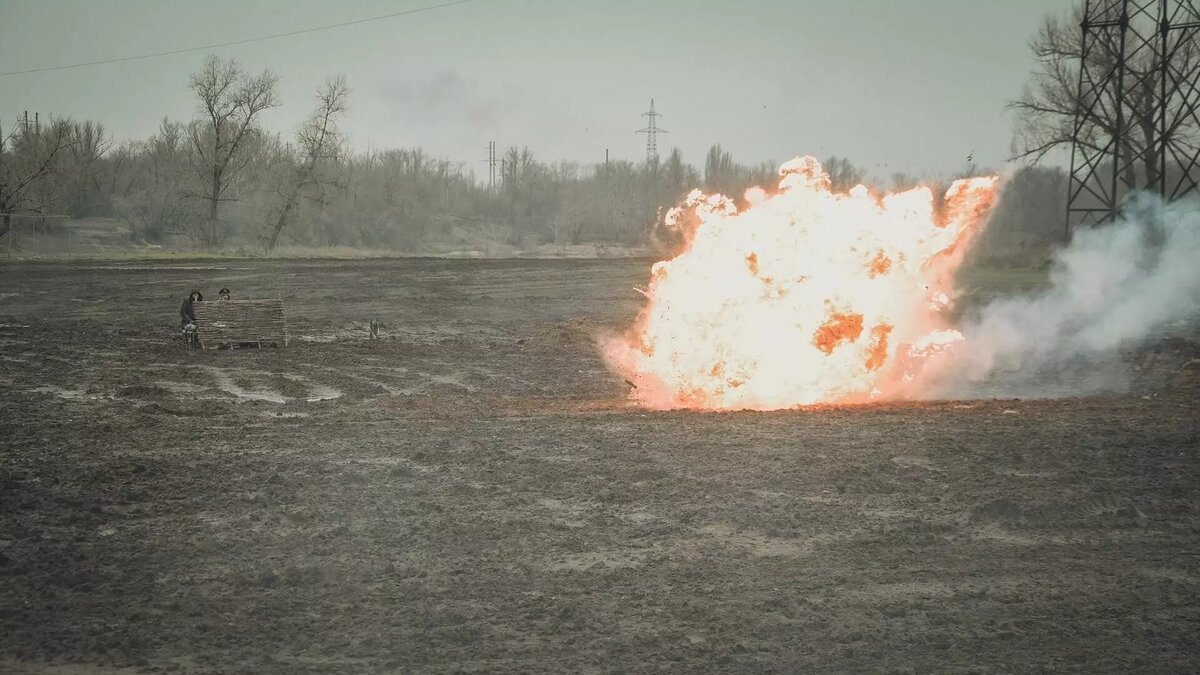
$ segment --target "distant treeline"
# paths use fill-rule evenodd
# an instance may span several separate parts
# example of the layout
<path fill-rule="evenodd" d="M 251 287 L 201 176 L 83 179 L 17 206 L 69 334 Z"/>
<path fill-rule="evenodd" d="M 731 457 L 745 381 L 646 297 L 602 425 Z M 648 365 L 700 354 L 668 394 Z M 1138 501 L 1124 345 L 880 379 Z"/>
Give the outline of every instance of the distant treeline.
<path fill-rule="evenodd" d="M 314 114 L 290 137 L 268 132 L 260 126 L 257 113 L 276 104 L 273 75 L 248 76 L 236 63 L 210 58 L 189 83 L 199 102 L 196 118 L 188 122 L 165 119 L 149 139 L 115 144 L 100 123 L 59 119 L 13 126 L 0 147 L 0 213 L 66 214 L 73 218 L 111 217 L 127 222 L 136 241 L 210 249 L 254 247 L 267 252 L 279 246 L 354 247 L 420 252 L 467 244 L 488 253 L 588 243 L 627 247 L 653 245 L 664 213 L 695 187 L 739 197 L 749 186 L 773 184 L 779 163 L 739 164 L 717 144 L 711 147 L 700 167 L 687 162 L 677 149 L 657 161 L 589 163 L 539 161 L 528 148 L 511 147 L 501 153 L 494 189 L 464 164 L 430 156 L 417 147 L 350 153 L 336 126 L 350 91 L 338 77 L 320 89 Z M 979 254 L 996 262 L 1037 263 L 1051 242 L 1061 240 L 1066 177 L 1056 168 L 1024 168 L 1011 177 Z M 870 176 L 845 158 L 824 159 L 836 189 L 847 189 L 860 182 L 881 190 L 927 183 L 942 190 L 952 177 Z"/>

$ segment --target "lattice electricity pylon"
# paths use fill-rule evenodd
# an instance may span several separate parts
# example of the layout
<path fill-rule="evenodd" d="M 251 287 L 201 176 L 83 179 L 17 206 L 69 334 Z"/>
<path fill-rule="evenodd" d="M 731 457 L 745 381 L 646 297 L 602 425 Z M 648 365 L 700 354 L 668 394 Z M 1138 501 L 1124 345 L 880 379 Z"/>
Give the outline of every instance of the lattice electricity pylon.
<path fill-rule="evenodd" d="M 646 161 L 651 164 L 655 163 L 659 160 L 657 149 L 657 141 L 656 136 L 660 133 L 670 133 L 665 130 L 657 127 L 657 118 L 662 116 L 655 111 L 654 99 L 651 100 L 650 110 L 642 115 L 649 118 L 649 122 L 647 127 L 636 132 L 647 134 L 647 140 Z"/>
<path fill-rule="evenodd" d="M 1194 0 L 1173 2 L 1163 2 L 1160 21 L 1162 37 L 1160 111 L 1159 130 L 1162 148 L 1159 158 L 1161 163 L 1160 174 L 1162 185 L 1160 192 L 1169 201 L 1200 190 L 1200 4 Z M 1177 177 L 1170 174 L 1171 162 L 1179 173 Z"/>
<path fill-rule="evenodd" d="M 1196 0 L 1087 0 L 1084 7 L 1076 113 L 1074 123 L 1066 225 L 1069 232 L 1075 224 L 1093 225 L 1115 218 L 1128 194 L 1137 190 L 1150 191 L 1172 200 L 1195 190 L 1200 177 L 1200 90 L 1196 81 L 1200 74 L 1200 16 Z"/>

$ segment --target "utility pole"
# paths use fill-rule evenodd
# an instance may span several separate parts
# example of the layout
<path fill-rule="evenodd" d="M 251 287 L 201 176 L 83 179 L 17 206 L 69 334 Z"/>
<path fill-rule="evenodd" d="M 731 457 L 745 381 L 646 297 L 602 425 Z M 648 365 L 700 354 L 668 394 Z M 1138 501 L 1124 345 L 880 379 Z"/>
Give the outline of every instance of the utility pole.
<path fill-rule="evenodd" d="M 655 106 L 654 99 L 651 99 L 650 110 L 642 115 L 649 118 L 648 126 L 635 132 L 641 134 L 647 134 L 647 139 L 646 160 L 648 164 L 657 164 L 658 160 L 657 141 L 657 134 L 662 133 L 669 133 L 665 130 L 657 127 L 657 119 L 662 114 L 655 112 Z"/>
<path fill-rule="evenodd" d="M 484 161 L 489 169 L 489 191 L 494 192 L 495 190 L 497 158 L 496 153 L 496 141 L 489 141 L 486 149 L 487 157 Z"/>

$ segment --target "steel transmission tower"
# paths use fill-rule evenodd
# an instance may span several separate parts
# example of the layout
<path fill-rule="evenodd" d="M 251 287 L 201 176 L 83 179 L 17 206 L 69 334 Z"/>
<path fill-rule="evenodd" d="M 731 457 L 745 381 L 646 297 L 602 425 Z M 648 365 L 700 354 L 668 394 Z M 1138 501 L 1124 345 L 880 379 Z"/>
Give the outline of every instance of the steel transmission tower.
<path fill-rule="evenodd" d="M 650 110 L 642 115 L 649 118 L 648 126 L 635 132 L 647 134 L 647 140 L 646 159 L 647 163 L 657 163 L 658 159 L 657 144 L 657 134 L 662 133 L 669 133 L 665 130 L 657 127 L 657 119 L 662 116 L 655 111 L 654 99 L 651 100 Z"/>
<path fill-rule="evenodd" d="M 1125 198 L 1133 191 L 1146 190 L 1171 200 L 1197 190 L 1200 179 L 1200 75 L 1200 0 L 1085 0 L 1084 12 L 1067 206 L 1066 225 L 1068 234 L 1074 226 L 1099 224 L 1116 217 Z"/>

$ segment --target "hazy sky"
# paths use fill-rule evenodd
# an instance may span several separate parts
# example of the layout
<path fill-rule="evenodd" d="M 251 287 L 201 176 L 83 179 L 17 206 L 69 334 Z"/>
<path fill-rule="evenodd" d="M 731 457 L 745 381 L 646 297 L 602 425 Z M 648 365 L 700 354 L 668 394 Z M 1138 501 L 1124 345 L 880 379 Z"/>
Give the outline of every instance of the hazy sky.
<path fill-rule="evenodd" d="M 846 156 L 878 176 L 959 169 L 972 151 L 977 163 L 996 166 L 1008 155 L 1013 128 L 1004 103 L 1019 94 L 1032 63 L 1027 44 L 1043 15 L 1067 11 L 1073 0 L 728 0 L 476 0 L 468 4 L 327 31 L 214 50 L 255 71 L 267 68 L 280 75 L 283 105 L 262 118 L 267 128 L 288 133 L 312 106 L 312 92 L 329 74 L 344 73 L 352 87 L 351 110 L 343 125 L 355 148 L 415 145 L 465 163 L 482 175 L 485 144 L 528 145 L 540 159 L 602 162 L 607 147 L 615 158 L 642 159 L 645 137 L 636 134 L 652 96 L 661 115 L 660 152 L 678 145 L 689 163 L 701 164 L 708 145 L 721 142 L 740 161 L 782 160 L 798 154 Z M 156 52 L 301 29 L 436 4 L 444 0 L 0 0 L 0 72 Z M 0 77 L 0 118 L 7 128 L 21 110 L 96 119 L 121 140 L 147 136 L 164 115 L 186 120 L 195 110 L 186 80 L 205 56 L 199 52 L 86 68 Z"/>

